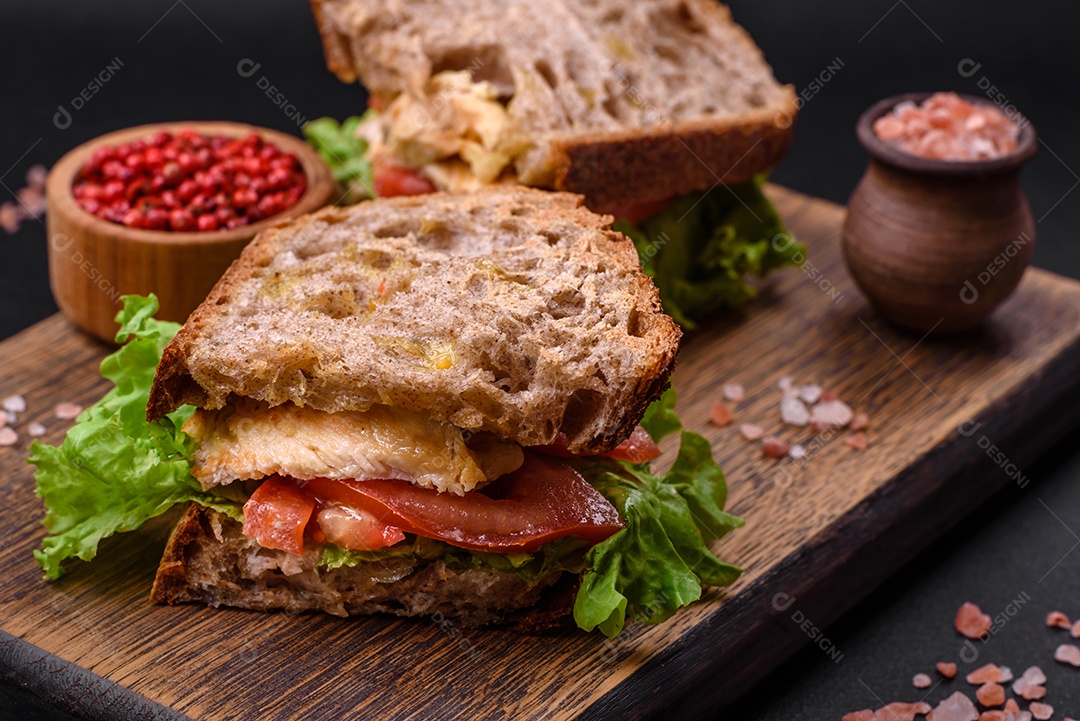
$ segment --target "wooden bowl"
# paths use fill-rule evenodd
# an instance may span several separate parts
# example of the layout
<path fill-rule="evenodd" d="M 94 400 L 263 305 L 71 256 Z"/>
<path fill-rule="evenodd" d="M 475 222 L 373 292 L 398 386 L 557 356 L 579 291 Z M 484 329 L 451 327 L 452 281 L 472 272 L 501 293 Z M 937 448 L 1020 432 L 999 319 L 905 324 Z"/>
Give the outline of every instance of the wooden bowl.
<path fill-rule="evenodd" d="M 843 236 L 843 255 L 851 275 L 879 313 L 898 326 L 921 333 L 944 334 L 968 329 L 980 323 L 1015 289 L 1031 259 L 1035 237 L 1035 223 L 1019 182 L 1020 169 L 1033 155 L 1037 146 L 1035 130 L 1024 117 L 1013 118 L 1021 127 L 1016 150 L 1005 157 L 982 161 L 946 161 L 915 156 L 877 138 L 872 123 L 902 101 L 922 102 L 932 93 L 912 93 L 885 99 L 864 112 L 856 126 L 857 137 L 869 156 L 868 168 L 850 198 Z M 974 104 L 991 105 L 985 98 L 961 96 Z"/>
<path fill-rule="evenodd" d="M 334 198 L 334 182 L 329 169 L 316 152 L 298 138 L 272 130 L 234 122 L 189 121 L 144 125 L 109 133 L 81 145 L 69 152 L 53 167 L 46 182 L 49 274 L 52 292 L 61 311 L 80 329 L 112 343 L 118 328 L 113 318 L 121 307 L 121 295 L 155 293 L 161 302 L 157 318 L 183 322 L 206 295 L 243 248 L 261 229 L 318 209 Z M 308 187 L 296 204 L 285 212 L 250 225 L 233 229 L 207 232 L 175 232 L 138 229 L 103 220 L 83 210 L 71 191 L 78 172 L 97 148 L 147 138 L 161 131 L 176 132 L 187 128 L 206 135 L 242 137 L 254 132 L 281 150 L 295 155 L 303 167 Z"/>

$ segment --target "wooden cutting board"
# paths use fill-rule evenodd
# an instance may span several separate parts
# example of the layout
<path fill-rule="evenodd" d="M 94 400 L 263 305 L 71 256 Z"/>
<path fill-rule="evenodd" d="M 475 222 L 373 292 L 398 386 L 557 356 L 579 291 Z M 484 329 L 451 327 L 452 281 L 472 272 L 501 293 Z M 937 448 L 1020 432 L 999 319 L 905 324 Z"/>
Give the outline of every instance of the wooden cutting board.
<path fill-rule="evenodd" d="M 718 545 L 721 556 L 748 569 L 740 581 L 656 627 L 631 626 L 614 642 L 580 632 L 538 639 L 497 630 L 466 631 L 427 620 L 271 615 L 196 607 L 156 607 L 147 597 L 169 526 L 163 518 L 136 533 L 107 540 L 93 564 L 78 564 L 59 582 L 45 583 L 30 554 L 43 535 L 24 438 L 14 448 L 0 448 L 0 524 L 3 528 L 4 585 L 0 600 L 0 676 L 87 718 L 291 719 L 296 718 L 446 719 L 635 718 L 657 714 L 706 715 L 735 698 L 807 642 L 835 655 L 824 628 L 989 495 L 1009 483 L 1024 483 L 1024 466 L 1080 422 L 1080 284 L 1035 269 L 982 331 L 941 341 L 899 333 L 878 319 L 847 278 L 838 244 L 843 208 L 773 186 L 769 191 L 793 232 L 809 246 L 810 265 L 779 273 L 751 310 L 686 338 L 675 379 L 683 421 L 709 437 L 730 482 L 730 509 L 748 522 Z M 59 442 L 65 425 L 50 418 L 57 401 L 93 402 L 106 388 L 95 368 L 108 349 L 73 330 L 56 316 L 0 344 L 0 397 L 22 392 L 30 405 L 20 424 L 39 419 L 51 425 L 46 441 Z M 785 375 L 826 386 L 872 418 L 868 449 L 860 453 L 843 442 L 846 434 L 816 435 L 779 424 L 777 380 Z M 807 459 L 769 460 L 736 433 L 741 422 L 753 422 L 807 447 Z M 749 392 L 727 429 L 706 422 L 723 382 L 740 382 Z"/>

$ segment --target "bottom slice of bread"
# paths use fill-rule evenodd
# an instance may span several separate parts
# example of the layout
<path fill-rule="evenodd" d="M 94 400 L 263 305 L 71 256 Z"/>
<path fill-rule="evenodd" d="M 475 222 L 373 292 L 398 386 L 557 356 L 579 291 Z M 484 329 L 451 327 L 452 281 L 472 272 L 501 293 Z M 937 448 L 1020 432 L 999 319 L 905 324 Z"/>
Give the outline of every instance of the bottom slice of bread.
<path fill-rule="evenodd" d="M 341 616 L 387 613 L 402 616 L 437 616 L 466 627 L 513 621 L 522 631 L 546 631 L 567 621 L 577 580 L 568 574 L 551 574 L 532 582 L 511 574 L 478 569 L 456 570 L 437 560 L 393 558 L 329 570 L 318 567 L 318 551 L 307 551 L 303 557 L 261 547 L 255 540 L 241 534 L 241 524 L 223 514 L 193 503 L 173 530 L 151 591 L 152 600 L 166 605 L 193 602 L 263 611 L 279 610 L 293 613 L 319 611 Z"/>

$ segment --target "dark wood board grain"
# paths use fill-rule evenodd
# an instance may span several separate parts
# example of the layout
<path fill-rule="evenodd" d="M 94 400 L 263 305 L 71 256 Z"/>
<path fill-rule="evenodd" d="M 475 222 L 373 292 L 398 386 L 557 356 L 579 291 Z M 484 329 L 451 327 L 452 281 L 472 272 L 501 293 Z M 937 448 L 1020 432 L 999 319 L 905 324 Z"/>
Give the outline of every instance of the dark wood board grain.
<path fill-rule="evenodd" d="M 842 208 L 773 186 L 769 192 L 790 227 L 809 247 L 810 266 L 780 272 L 749 311 L 686 337 L 675 379 L 683 421 L 708 436 L 729 479 L 731 510 L 747 518 L 747 525 L 717 545 L 723 557 L 748 569 L 735 587 L 714 592 L 661 627 L 631 626 L 614 642 L 578 632 L 538 639 L 498 630 L 467 631 L 425 620 L 270 615 L 195 607 L 156 607 L 147 596 L 170 522 L 161 518 L 139 532 L 107 540 L 93 564 L 77 564 L 57 583 L 44 583 L 31 555 L 43 535 L 24 436 L 16 447 L 0 449 L 0 493 L 5 581 L 0 599 L 0 628 L 8 634 L 193 719 L 379 718 L 550 719 L 647 717 L 675 707 L 689 716 L 706 715 L 748 688 L 810 639 L 800 622 L 822 629 L 993 492 L 1015 481 L 1005 471 L 1024 466 L 1080 420 L 1080 284 L 1031 269 L 1017 292 L 980 332 L 940 341 L 899 333 L 879 320 L 847 279 L 838 247 Z M 0 397 L 23 392 L 31 406 L 18 425 L 39 419 L 51 426 L 45 440 L 59 441 L 66 425 L 50 418 L 53 404 L 64 399 L 89 404 L 106 389 L 95 368 L 107 349 L 54 317 L 0 345 Z M 825 385 L 871 417 L 870 447 L 862 454 L 844 444 L 845 434 L 820 434 L 780 426 L 776 382 L 784 375 Z M 736 433 L 741 422 L 754 422 L 808 447 L 804 461 L 769 460 Z M 749 392 L 728 429 L 708 425 L 709 407 L 727 381 L 741 382 Z M 30 686 L 36 668 L 45 689 L 48 662 L 15 669 L 25 653 L 0 655 L 3 677 Z M 117 718 L 140 718 L 130 700 L 116 702 Z M 986 452 L 991 443 L 1013 464 L 1004 470 Z M 93 718 L 103 700 L 88 697 L 84 713 Z M 57 704 L 82 709 L 71 693 Z M 111 686 L 96 686 L 98 694 L 122 695 Z"/>

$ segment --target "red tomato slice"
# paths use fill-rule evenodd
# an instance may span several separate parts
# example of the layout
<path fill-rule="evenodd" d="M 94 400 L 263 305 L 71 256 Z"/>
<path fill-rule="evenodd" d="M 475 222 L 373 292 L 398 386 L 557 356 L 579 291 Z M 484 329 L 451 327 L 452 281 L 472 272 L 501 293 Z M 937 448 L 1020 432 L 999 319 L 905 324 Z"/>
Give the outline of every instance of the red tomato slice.
<path fill-rule="evenodd" d="M 324 540 L 348 549 L 362 551 L 375 550 L 391 546 L 405 539 L 405 535 L 399 528 L 381 523 L 375 516 L 361 509 L 342 506 L 327 506 L 316 514 L 317 525 L 323 534 Z"/>
<path fill-rule="evenodd" d="M 629 437 L 615 448 L 608 452 L 600 455 L 626 461 L 635 464 L 645 463 L 653 460 L 661 455 L 660 449 L 645 429 L 638 424 Z M 566 435 L 560 432 L 552 445 L 532 447 L 536 450 L 550 455 L 562 457 L 576 457 L 590 454 L 573 454 L 566 448 L 567 440 Z"/>
<path fill-rule="evenodd" d="M 633 204 L 618 204 L 596 209 L 596 212 L 611 214 L 617 219 L 624 220 L 633 224 L 639 223 L 667 208 L 673 203 L 674 197 L 656 201 L 649 201 Z"/>
<path fill-rule="evenodd" d="M 312 515 L 315 505 L 314 498 L 297 487 L 295 483 L 277 476 L 270 476 L 258 487 L 243 507 L 244 522 L 242 531 L 244 535 L 254 538 L 262 547 L 286 551 L 298 555 L 302 555 L 304 542 L 304 531 Z"/>
<path fill-rule="evenodd" d="M 373 169 L 373 182 L 376 195 L 383 197 L 408 196 L 435 192 L 437 188 L 429 179 L 417 170 L 405 167 L 384 159 L 375 165 Z"/>
<path fill-rule="evenodd" d="M 481 551 L 505 553 L 533 552 L 546 542 L 574 535 L 597 544 L 625 527 L 615 508 L 572 468 L 553 458 L 526 451 L 524 464 L 518 470 L 499 479 L 484 489 L 459 496 L 419 487 L 403 480 L 368 480 L 362 481 L 315 479 L 305 483 L 307 489 L 322 501 L 360 509 L 374 515 L 378 521 L 424 537 L 437 539 L 458 547 Z"/>

